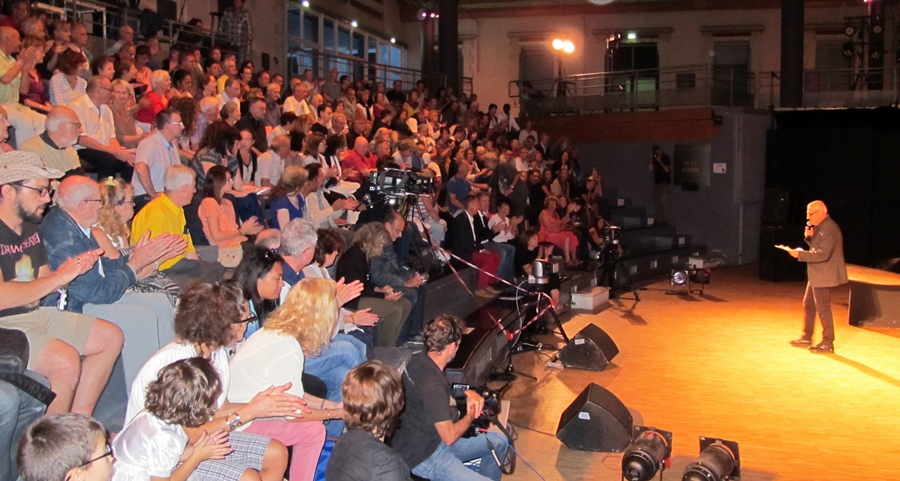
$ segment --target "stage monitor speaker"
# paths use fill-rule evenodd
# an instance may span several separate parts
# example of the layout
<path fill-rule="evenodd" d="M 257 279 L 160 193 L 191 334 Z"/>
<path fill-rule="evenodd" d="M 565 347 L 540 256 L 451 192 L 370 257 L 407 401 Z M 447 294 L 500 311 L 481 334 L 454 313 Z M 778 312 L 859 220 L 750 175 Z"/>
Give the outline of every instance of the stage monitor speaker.
<path fill-rule="evenodd" d="M 559 360 L 567 367 L 596 371 L 603 370 L 619 352 L 615 342 L 600 328 L 593 324 L 589 324 L 574 337 L 567 344 L 558 354 Z"/>
<path fill-rule="evenodd" d="M 560 420 L 556 435 L 570 449 L 585 451 L 606 452 L 620 452 L 630 444 L 633 424 L 632 416 L 624 404 L 612 393 L 599 385 L 591 383 L 562 414 Z"/>

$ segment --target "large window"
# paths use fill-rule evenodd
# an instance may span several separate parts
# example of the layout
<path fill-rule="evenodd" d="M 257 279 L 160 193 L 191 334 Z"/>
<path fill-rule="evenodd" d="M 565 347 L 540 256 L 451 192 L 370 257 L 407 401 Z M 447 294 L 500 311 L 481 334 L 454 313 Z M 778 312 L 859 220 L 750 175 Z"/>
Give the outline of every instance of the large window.
<path fill-rule="evenodd" d="M 387 68 L 371 65 L 367 68 L 364 62 L 386 66 L 401 68 L 405 67 L 405 49 L 397 46 L 386 39 L 352 27 L 348 21 L 336 19 L 313 11 L 300 5 L 297 0 L 287 0 L 285 4 L 286 12 L 287 52 L 288 75 L 299 75 L 307 68 L 312 69 L 317 78 L 324 76 L 330 68 L 336 67 L 342 75 L 351 75 L 356 78 L 367 78 L 385 81 L 393 76 L 399 78 L 399 74 L 393 73 Z"/>

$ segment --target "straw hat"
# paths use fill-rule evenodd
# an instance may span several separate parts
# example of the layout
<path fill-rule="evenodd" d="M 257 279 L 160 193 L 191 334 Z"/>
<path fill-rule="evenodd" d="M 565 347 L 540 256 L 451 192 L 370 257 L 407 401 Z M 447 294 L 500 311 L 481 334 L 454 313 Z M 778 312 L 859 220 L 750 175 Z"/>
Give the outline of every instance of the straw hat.
<path fill-rule="evenodd" d="M 46 167 L 40 156 L 32 152 L 16 151 L 12 151 L 6 153 L 0 154 L 0 185 L 8 184 L 36 178 L 53 179 L 62 177 L 64 173 L 59 170 Z"/>

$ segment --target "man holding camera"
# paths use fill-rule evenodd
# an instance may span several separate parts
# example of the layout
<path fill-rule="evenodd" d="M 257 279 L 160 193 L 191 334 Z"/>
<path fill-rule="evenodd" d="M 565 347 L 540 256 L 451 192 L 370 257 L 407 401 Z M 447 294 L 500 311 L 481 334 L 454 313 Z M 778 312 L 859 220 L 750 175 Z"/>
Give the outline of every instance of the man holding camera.
<path fill-rule="evenodd" d="M 451 397 L 448 382 L 443 372 L 458 350 L 462 333 L 462 321 L 456 317 L 444 314 L 430 321 L 425 327 L 423 333 L 426 350 L 415 354 L 407 366 L 403 378 L 406 395 L 406 406 L 400 418 L 401 422 L 391 441 L 392 447 L 399 452 L 415 475 L 435 481 L 482 480 L 499 480 L 502 474 L 499 463 L 505 459 L 508 446 L 506 438 L 495 433 L 487 432 L 468 438 L 461 437 L 481 414 L 484 406 L 484 398 L 472 391 L 466 391 L 467 401 L 467 412 L 458 420 L 454 421 L 449 408 Z M 480 465 L 476 471 L 468 468 L 462 463 L 480 458 Z"/>

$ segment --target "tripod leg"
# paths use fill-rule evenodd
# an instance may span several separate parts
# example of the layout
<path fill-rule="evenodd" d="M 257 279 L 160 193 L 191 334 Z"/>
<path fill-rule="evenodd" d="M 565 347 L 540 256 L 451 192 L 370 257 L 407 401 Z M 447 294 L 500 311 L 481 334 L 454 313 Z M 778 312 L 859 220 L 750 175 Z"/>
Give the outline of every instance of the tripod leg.
<path fill-rule="evenodd" d="M 626 284 L 631 291 L 634 296 L 634 301 L 640 301 L 639 295 L 631 280 L 628 270 L 625 266 L 623 262 L 618 261 L 616 265 L 616 269 L 621 271 L 622 275 L 626 282 Z"/>
<path fill-rule="evenodd" d="M 566 333 L 558 316 L 555 309 L 551 307 L 548 311 L 552 318 L 557 328 L 558 328 L 563 339 L 567 342 L 570 340 Z M 538 309 L 542 309 L 545 307 L 546 301 L 543 301 L 544 304 Z"/>

